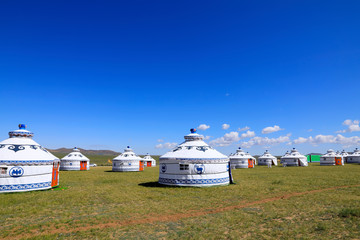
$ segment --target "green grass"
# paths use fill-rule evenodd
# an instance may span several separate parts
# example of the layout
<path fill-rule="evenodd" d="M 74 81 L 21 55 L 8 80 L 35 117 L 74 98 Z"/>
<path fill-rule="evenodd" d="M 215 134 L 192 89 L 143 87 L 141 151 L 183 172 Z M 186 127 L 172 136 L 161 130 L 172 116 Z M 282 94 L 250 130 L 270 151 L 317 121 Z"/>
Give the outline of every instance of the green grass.
<path fill-rule="evenodd" d="M 355 185 L 360 185 L 360 165 L 351 165 L 328 167 L 320 167 L 317 162 L 307 167 L 257 167 L 253 169 L 239 169 L 232 171 L 236 185 L 206 188 L 162 187 L 156 183 L 158 176 L 159 167 L 145 168 L 144 172 L 123 173 L 111 172 L 111 166 L 96 167 L 84 172 L 60 172 L 60 189 L 22 193 L 0 194 L 0 239 L 28 238 L 33 239 L 160 239 L 241 239 L 355 239 L 360 237 L 360 187 Z M 290 194 L 328 188 L 337 186 L 354 186 L 345 188 L 340 188 L 287 197 Z"/>

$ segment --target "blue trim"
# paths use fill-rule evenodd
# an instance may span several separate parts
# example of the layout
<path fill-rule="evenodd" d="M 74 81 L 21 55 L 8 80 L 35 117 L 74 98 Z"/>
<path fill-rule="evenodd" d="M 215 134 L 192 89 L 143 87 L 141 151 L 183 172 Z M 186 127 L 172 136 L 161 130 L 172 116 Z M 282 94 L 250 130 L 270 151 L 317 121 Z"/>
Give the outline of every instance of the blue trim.
<path fill-rule="evenodd" d="M 34 163 L 52 163 L 56 160 L 0 160 L 0 164 L 17 164 L 21 163 L 25 164 Z"/>
<path fill-rule="evenodd" d="M 49 187 L 51 187 L 51 181 L 49 182 L 35 183 L 27 184 L 23 184 L 5 185 L 0 185 L 0 192 L 7 191 L 19 191 L 32 190 L 41 189 Z"/>
<path fill-rule="evenodd" d="M 210 184 L 214 184 L 229 183 L 229 177 L 224 177 L 226 178 L 208 179 L 175 179 L 163 178 L 159 178 L 159 183 L 162 184 L 190 184 L 188 185 L 200 184 L 205 185 Z"/>

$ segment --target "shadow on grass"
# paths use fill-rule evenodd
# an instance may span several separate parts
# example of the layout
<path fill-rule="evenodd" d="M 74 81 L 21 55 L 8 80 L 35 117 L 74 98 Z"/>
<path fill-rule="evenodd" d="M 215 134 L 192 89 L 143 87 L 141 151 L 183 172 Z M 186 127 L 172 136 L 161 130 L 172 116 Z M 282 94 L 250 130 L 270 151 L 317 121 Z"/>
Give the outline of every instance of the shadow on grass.
<path fill-rule="evenodd" d="M 152 188 L 179 188 L 179 186 L 171 186 L 160 184 L 157 182 L 145 182 L 147 183 L 143 183 L 137 184 L 140 186 Z"/>

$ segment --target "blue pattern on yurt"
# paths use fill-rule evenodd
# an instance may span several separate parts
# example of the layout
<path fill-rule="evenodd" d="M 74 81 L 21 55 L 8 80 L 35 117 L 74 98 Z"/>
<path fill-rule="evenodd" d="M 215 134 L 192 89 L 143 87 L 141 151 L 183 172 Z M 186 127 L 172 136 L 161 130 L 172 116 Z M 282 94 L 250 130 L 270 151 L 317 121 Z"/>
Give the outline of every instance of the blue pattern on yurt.
<path fill-rule="evenodd" d="M 53 160 L 0 160 L 0 164 L 28 164 L 45 163 L 52 163 L 55 161 Z"/>
<path fill-rule="evenodd" d="M 10 169 L 9 174 L 12 177 L 21 177 L 24 173 L 24 169 L 20 167 L 14 167 Z"/>
<path fill-rule="evenodd" d="M 163 183 L 178 184 L 211 184 L 224 183 L 229 182 L 229 177 L 224 177 L 226 178 L 208 179 L 175 179 L 163 178 L 159 178 L 159 183 Z"/>
<path fill-rule="evenodd" d="M 0 192 L 3 191 L 13 191 L 22 190 L 39 189 L 49 187 L 51 187 L 51 182 L 42 182 L 44 183 L 40 183 L 24 184 L 6 185 L 0 185 Z"/>

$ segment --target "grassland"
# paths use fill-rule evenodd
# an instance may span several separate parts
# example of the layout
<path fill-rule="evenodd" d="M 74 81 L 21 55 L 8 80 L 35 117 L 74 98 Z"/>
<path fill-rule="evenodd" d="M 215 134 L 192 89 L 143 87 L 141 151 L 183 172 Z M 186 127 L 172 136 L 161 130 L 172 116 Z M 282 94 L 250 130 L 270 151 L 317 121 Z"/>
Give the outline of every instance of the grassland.
<path fill-rule="evenodd" d="M 313 162 L 309 167 L 274 167 L 270 169 L 266 167 L 257 167 L 253 169 L 240 169 L 232 171 L 236 184 L 224 187 L 194 188 L 162 187 L 156 183 L 158 176 L 158 167 L 146 168 L 144 172 L 125 173 L 111 172 L 111 166 L 96 167 L 86 172 L 60 172 L 60 188 L 54 190 L 7 194 L 0 194 L 0 238 L 5 239 L 31 238 L 36 239 L 219 239 L 360 239 L 360 165 L 350 165 L 335 167 L 325 167 Z"/>

